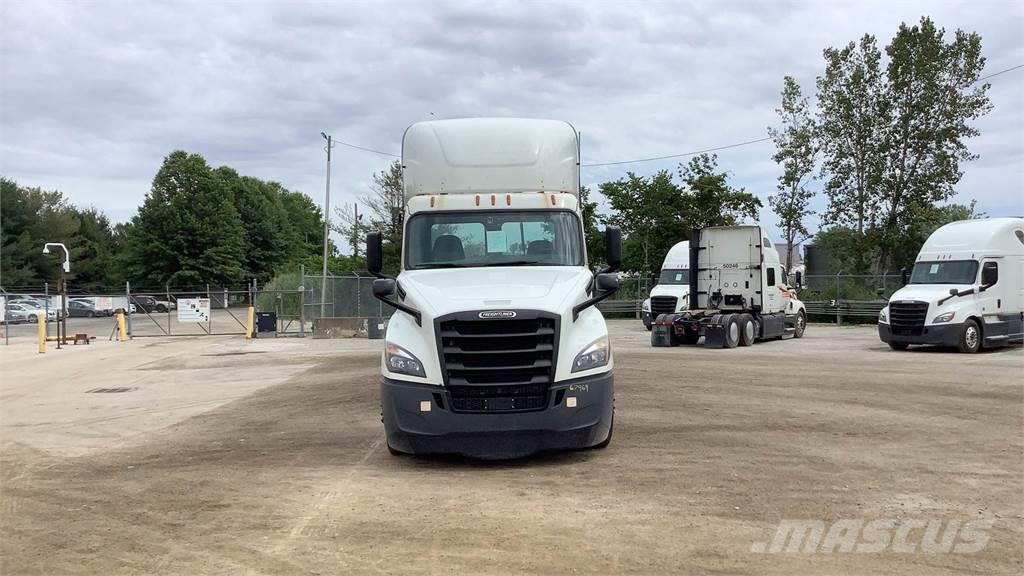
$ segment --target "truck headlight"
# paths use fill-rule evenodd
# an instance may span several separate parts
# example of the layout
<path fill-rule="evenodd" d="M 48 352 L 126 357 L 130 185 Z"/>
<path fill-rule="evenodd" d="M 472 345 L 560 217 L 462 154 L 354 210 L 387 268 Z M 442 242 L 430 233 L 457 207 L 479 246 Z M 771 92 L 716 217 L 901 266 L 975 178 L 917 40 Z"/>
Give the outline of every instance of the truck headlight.
<path fill-rule="evenodd" d="M 648 312 L 651 310 L 651 303 L 650 298 L 646 299 L 645 299 L 642 305 L 642 310 Z"/>
<path fill-rule="evenodd" d="M 887 308 L 883 308 L 879 313 L 878 319 L 879 323 L 888 323 L 887 312 Z"/>
<path fill-rule="evenodd" d="M 425 378 L 425 373 L 421 361 L 408 351 L 394 344 L 388 343 L 385 349 L 385 360 L 389 371 L 397 373 Z"/>
<path fill-rule="evenodd" d="M 571 372 L 576 372 L 583 371 L 607 365 L 610 358 L 611 352 L 608 337 L 604 336 L 594 341 L 578 354 L 574 360 Z"/>
<path fill-rule="evenodd" d="M 933 324 L 946 323 L 952 320 L 955 316 L 955 312 L 951 311 L 952 312 L 947 312 L 942 314 L 938 316 L 933 319 Z"/>

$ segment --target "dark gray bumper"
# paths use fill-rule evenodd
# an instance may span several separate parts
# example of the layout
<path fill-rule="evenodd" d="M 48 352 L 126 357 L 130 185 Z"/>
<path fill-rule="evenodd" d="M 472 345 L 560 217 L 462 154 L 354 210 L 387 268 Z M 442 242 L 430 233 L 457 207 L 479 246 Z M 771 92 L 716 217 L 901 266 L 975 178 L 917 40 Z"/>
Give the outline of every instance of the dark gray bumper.
<path fill-rule="evenodd" d="M 456 412 L 451 409 L 451 398 L 445 387 L 383 379 L 381 386 L 381 400 L 383 421 L 388 443 L 395 450 L 416 454 L 455 453 L 478 458 L 517 458 L 541 451 L 586 448 L 600 443 L 608 437 L 612 421 L 614 388 L 611 372 L 600 375 L 559 382 L 550 387 L 546 409 L 522 412 Z M 566 400 L 571 397 L 576 399 L 576 407 L 568 407 Z M 421 405 L 429 402 L 430 411 L 421 411 Z"/>
<path fill-rule="evenodd" d="M 878 323 L 879 338 L 886 343 L 892 342 L 897 343 L 946 346 L 957 346 L 961 337 L 962 325 L 958 323 L 945 325 L 924 326 L 919 334 L 905 334 L 893 333 L 889 324 Z"/>

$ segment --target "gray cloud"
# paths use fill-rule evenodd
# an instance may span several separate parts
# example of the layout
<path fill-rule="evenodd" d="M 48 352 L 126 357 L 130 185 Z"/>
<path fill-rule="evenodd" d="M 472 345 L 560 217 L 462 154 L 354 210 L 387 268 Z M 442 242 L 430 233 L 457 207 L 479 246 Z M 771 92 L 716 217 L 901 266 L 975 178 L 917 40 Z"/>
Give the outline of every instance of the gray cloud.
<path fill-rule="evenodd" d="M 324 159 L 319 131 L 326 130 L 341 140 L 396 153 L 406 125 L 431 116 L 516 115 L 567 119 L 582 131 L 585 161 L 596 162 L 659 155 L 755 139 L 773 122 L 782 75 L 794 75 L 809 94 L 822 65 L 821 50 L 873 32 L 884 45 L 899 24 L 929 14 L 950 31 L 959 28 L 981 32 L 990 72 L 1024 62 L 1019 35 L 1024 26 L 1024 9 L 1011 2 L 924 2 L 524 3 L 501 2 L 391 3 L 245 3 L 5 2 L 0 5 L 0 173 L 27 184 L 61 189 L 76 203 L 101 207 L 117 220 L 129 219 L 165 154 L 178 147 L 204 154 L 213 165 L 230 164 L 245 173 L 279 181 L 322 202 Z M 970 143 L 982 159 L 967 166 L 958 200 L 976 199 L 989 214 L 1024 214 L 1020 186 L 1024 172 L 1024 73 L 1010 73 L 992 80 L 993 113 L 977 123 L 984 134 Z M 720 166 L 731 171 L 735 183 L 765 198 L 773 192 L 777 171 L 769 142 L 720 152 Z M 341 147 L 335 150 L 332 205 L 349 202 L 366 191 L 372 172 L 386 168 L 390 158 Z M 677 167 L 677 160 L 588 169 L 583 178 L 589 185 L 622 176 L 627 169 L 644 174 Z M 773 225 L 775 218 L 765 210 L 763 222 Z"/>

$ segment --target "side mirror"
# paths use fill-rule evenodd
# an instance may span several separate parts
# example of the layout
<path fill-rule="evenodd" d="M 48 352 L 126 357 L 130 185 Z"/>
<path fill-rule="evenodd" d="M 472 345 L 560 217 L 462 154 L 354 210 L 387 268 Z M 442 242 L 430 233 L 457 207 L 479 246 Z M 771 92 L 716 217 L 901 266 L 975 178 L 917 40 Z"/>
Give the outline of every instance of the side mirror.
<path fill-rule="evenodd" d="M 612 272 L 617 270 L 621 267 L 622 261 L 622 236 L 621 229 L 616 226 L 607 226 L 605 230 L 606 254 L 606 258 L 608 266 L 606 272 Z"/>
<path fill-rule="evenodd" d="M 905 268 L 901 268 L 900 273 L 900 277 L 901 285 L 905 285 L 904 286 L 908 284 L 908 270 Z"/>
<path fill-rule="evenodd" d="M 802 272 L 798 270 L 798 271 L 795 272 L 795 286 L 797 290 L 803 289 L 802 288 Z"/>
<path fill-rule="evenodd" d="M 382 238 L 380 232 L 368 232 L 366 239 L 366 255 L 367 269 L 372 275 L 380 277 L 382 268 Z M 376 281 L 374 284 L 374 290 L 376 290 Z"/>
<path fill-rule="evenodd" d="M 396 279 L 386 278 L 379 278 L 373 281 L 372 289 L 374 296 L 378 298 L 385 298 L 389 297 L 395 293 L 397 284 Z"/>
<path fill-rule="evenodd" d="M 614 274 L 608 273 L 603 273 L 598 275 L 597 274 L 596 283 L 597 287 L 600 292 L 612 292 L 618 289 L 619 285 L 618 277 Z"/>

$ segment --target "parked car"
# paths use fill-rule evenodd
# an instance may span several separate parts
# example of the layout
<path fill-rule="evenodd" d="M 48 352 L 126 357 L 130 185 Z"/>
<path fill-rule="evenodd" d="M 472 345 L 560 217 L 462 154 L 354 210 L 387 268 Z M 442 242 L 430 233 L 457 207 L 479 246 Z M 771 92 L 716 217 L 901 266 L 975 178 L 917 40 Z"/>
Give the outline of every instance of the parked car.
<path fill-rule="evenodd" d="M 26 322 L 33 323 L 37 323 L 39 314 L 46 314 L 47 320 L 52 321 L 57 319 L 57 314 L 55 310 L 48 310 L 28 306 L 19 302 L 20 303 L 11 303 L 7 305 L 6 316 L 6 321 L 10 323 L 22 323 Z"/>
<path fill-rule="evenodd" d="M 142 295 L 132 296 L 132 302 L 140 310 L 147 313 L 156 312 L 162 313 L 171 310 L 176 310 L 176 303 L 166 300 L 160 300 L 153 296 Z"/>
<path fill-rule="evenodd" d="M 107 310 L 97 310 L 91 302 L 82 300 L 72 300 L 68 302 L 68 317 L 88 317 L 105 316 L 109 315 Z"/>

